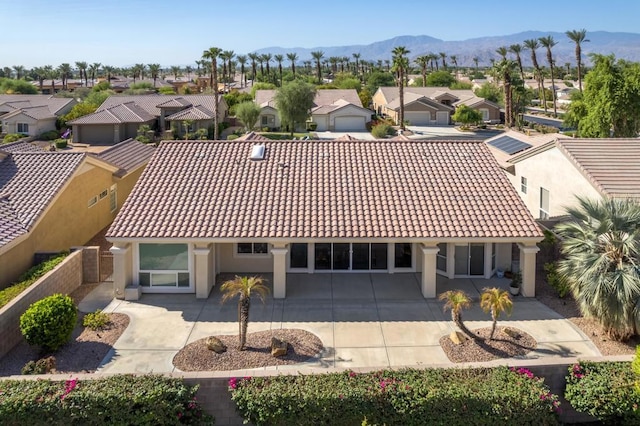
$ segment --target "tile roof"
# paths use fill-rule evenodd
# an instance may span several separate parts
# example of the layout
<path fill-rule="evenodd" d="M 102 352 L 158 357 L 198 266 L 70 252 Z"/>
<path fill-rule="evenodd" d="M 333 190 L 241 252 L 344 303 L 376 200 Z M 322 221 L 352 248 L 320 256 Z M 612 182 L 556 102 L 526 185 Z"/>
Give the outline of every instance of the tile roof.
<path fill-rule="evenodd" d="M 242 140 L 263 141 L 267 141 L 271 139 L 259 134 L 252 131 L 248 133 L 237 138 L 236 140 L 242 141 Z"/>
<path fill-rule="evenodd" d="M 129 139 L 112 146 L 96 155 L 98 159 L 105 161 L 121 169 L 115 176 L 122 176 L 134 170 L 147 163 L 155 151 L 155 146 L 152 144 L 145 144 L 133 139 Z"/>
<path fill-rule="evenodd" d="M 132 123 L 144 123 L 154 120 L 155 117 L 150 114 L 145 110 L 130 100 L 128 103 L 117 104 L 105 109 L 99 110 L 94 113 L 86 115 L 74 120 L 70 121 L 69 124 L 109 124 Z"/>
<path fill-rule="evenodd" d="M 51 114 L 58 115 L 58 112 L 68 106 L 70 103 L 74 104 L 77 102 L 72 98 L 53 97 L 52 95 L 14 95 L 0 94 L 0 111 L 18 109 L 28 107 L 46 106 L 49 110 Z"/>
<path fill-rule="evenodd" d="M 314 99 L 314 111 L 319 108 L 323 108 L 320 113 L 325 114 L 330 111 L 340 108 L 348 104 L 352 104 L 362 108 L 362 103 L 355 89 L 326 89 L 324 90 L 317 90 Z M 262 107 L 268 106 L 275 107 L 275 100 L 276 90 L 257 90 L 255 96 L 255 103 Z"/>
<path fill-rule="evenodd" d="M 457 105 L 464 104 L 469 106 L 473 106 L 479 103 L 484 102 L 499 108 L 497 104 L 476 96 L 472 90 L 464 89 L 450 89 L 446 87 L 417 87 L 411 86 L 404 89 L 405 104 L 416 100 L 422 97 L 426 97 L 434 100 L 437 98 L 451 96 L 458 100 L 452 102 L 452 105 Z M 399 107 L 399 88 L 395 86 L 381 87 L 379 89 L 385 97 L 387 104 L 390 108 L 395 108 Z M 390 106 L 395 104 L 395 107 Z"/>
<path fill-rule="evenodd" d="M 180 107 L 181 108 L 187 106 L 192 106 L 191 102 L 188 101 L 182 97 L 177 97 L 179 98 L 173 98 L 169 100 L 162 102 L 157 105 L 158 109 L 163 107 L 168 108 Z"/>
<path fill-rule="evenodd" d="M 19 109 L 17 109 L 2 116 L 3 120 L 7 119 L 23 114 L 35 120 L 38 120 L 56 118 L 55 114 L 52 114 L 47 106 L 36 106 L 34 107 L 26 107 Z"/>
<path fill-rule="evenodd" d="M 159 105 L 173 100 L 180 99 L 195 106 L 201 105 L 211 111 L 216 111 L 213 95 L 163 95 L 154 94 L 150 95 L 113 95 L 106 99 L 96 112 L 104 110 L 123 103 L 133 102 L 149 114 L 155 117 L 159 117 L 161 113 Z M 219 103 L 225 102 L 223 96 L 219 96 Z"/>
<path fill-rule="evenodd" d="M 165 141 L 159 147 L 108 232 L 110 238 L 291 238 L 425 238 L 540 238 L 541 233 L 535 221 L 483 142 L 473 141 L 264 141 L 266 155 L 263 161 L 250 161 L 249 156 L 255 141 Z"/>
<path fill-rule="evenodd" d="M 49 151 L 35 144 L 29 142 L 21 141 L 12 142 L 12 143 L 4 144 L 0 144 L 0 152 L 12 153 L 13 152 L 44 152 Z"/>
<path fill-rule="evenodd" d="M 3 222 L 0 226 L 0 247 L 30 229 L 51 201 L 78 168 L 85 157 L 85 153 L 63 152 L 21 152 L 7 155 L 0 163 L 0 210 L 2 214 Z"/>
<path fill-rule="evenodd" d="M 213 119 L 215 114 L 201 105 L 197 105 L 177 112 L 165 118 L 165 119 L 170 121 L 173 120 L 208 120 Z"/>

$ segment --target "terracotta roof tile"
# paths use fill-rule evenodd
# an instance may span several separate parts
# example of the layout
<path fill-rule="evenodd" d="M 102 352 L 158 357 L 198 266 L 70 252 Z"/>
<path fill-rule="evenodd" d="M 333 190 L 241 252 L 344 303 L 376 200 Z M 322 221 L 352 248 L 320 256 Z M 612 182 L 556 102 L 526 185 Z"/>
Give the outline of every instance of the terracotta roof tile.
<path fill-rule="evenodd" d="M 155 150 L 155 146 L 151 144 L 145 144 L 132 139 L 128 139 L 113 146 L 97 154 L 96 157 L 113 165 L 121 169 L 121 173 L 117 173 L 117 175 L 124 175 L 147 163 Z"/>

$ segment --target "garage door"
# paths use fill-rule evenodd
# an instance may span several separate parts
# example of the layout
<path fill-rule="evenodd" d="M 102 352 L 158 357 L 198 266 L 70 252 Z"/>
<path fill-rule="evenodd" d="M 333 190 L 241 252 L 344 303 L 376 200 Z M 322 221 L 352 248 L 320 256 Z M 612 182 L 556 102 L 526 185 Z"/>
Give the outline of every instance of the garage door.
<path fill-rule="evenodd" d="M 405 112 L 405 120 L 408 121 L 411 126 L 428 126 L 431 124 L 430 113 L 422 112 Z"/>
<path fill-rule="evenodd" d="M 334 131 L 366 131 L 365 118 L 360 116 L 344 116 L 342 117 L 335 117 Z"/>
<path fill-rule="evenodd" d="M 448 125 L 449 123 L 449 113 L 445 111 L 443 112 L 441 111 L 436 113 L 436 121 L 438 125 Z"/>

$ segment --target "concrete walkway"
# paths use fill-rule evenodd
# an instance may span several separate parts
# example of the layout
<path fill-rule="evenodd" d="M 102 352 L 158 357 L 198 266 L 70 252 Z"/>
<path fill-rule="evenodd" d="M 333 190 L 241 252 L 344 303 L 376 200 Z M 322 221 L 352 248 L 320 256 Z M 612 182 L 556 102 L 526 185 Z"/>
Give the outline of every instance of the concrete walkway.
<path fill-rule="evenodd" d="M 443 312 L 443 302 L 421 298 L 418 274 L 292 274 L 288 276 L 287 299 L 268 299 L 265 304 L 255 301 L 251 306 L 249 332 L 290 328 L 300 328 L 316 334 L 323 342 L 326 350 L 317 358 L 304 365 L 308 368 L 326 369 L 333 367 L 345 368 L 452 365 L 439 345 L 439 339 L 454 329 L 449 312 Z M 85 312 L 101 308 L 106 312 L 126 313 L 131 318 L 130 325 L 103 362 L 99 371 L 113 373 L 160 373 L 177 371 L 172 364 L 173 357 L 185 345 L 210 335 L 238 333 L 236 301 L 221 305 L 219 291 L 215 287 L 208 300 L 198 300 L 192 295 L 144 294 L 140 301 L 130 302 L 111 299 L 111 283 L 104 283 L 88 295 L 78 307 Z M 596 347 L 577 327 L 537 300 L 515 297 L 512 316 L 499 319 L 499 326 L 514 326 L 530 334 L 538 341 L 538 348 L 527 355 L 525 359 L 601 356 Z M 508 280 L 443 279 L 438 278 L 437 294 L 448 289 L 463 289 L 477 301 L 481 289 L 487 286 L 508 286 Z M 490 317 L 476 303 L 463 313 L 464 322 L 472 329 L 491 325 Z M 298 365 L 266 369 L 300 369 Z"/>

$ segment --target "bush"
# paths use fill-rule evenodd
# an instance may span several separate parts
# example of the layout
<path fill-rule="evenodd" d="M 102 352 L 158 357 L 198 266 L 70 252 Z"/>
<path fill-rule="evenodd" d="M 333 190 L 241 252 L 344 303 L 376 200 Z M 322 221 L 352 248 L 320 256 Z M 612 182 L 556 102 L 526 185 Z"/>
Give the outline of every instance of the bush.
<path fill-rule="evenodd" d="M 302 376 L 280 376 L 238 379 L 232 378 L 229 382 L 232 398 L 236 402 L 239 413 L 249 422 L 256 424 L 297 425 L 303 418 L 306 424 L 361 424 L 365 416 L 368 424 L 407 425 L 424 425 L 427 418 L 431 424 L 468 424 L 470 419 L 477 425 L 511 424 L 528 425 L 558 425 L 557 410 L 559 404 L 556 396 L 550 393 L 547 387 L 527 370 L 499 367 L 492 369 L 410 369 L 359 374 L 349 372 Z"/>
<path fill-rule="evenodd" d="M 41 263 L 31 268 L 20 276 L 18 282 L 0 291 L 0 309 L 7 304 L 49 271 L 53 269 L 67 257 L 69 253 L 64 253 L 47 261 Z"/>
<path fill-rule="evenodd" d="M 602 421 L 617 424 L 640 424 L 640 395 L 635 388 L 636 377 L 631 368 L 631 363 L 625 362 L 590 362 L 582 361 L 569 368 L 569 374 L 566 378 L 567 383 L 565 393 L 565 399 L 578 411 L 592 415 Z M 636 360 L 638 355 L 638 351 L 636 351 Z"/>
<path fill-rule="evenodd" d="M 20 318 L 20 329 L 27 342 L 32 345 L 37 345 L 46 351 L 55 351 L 63 345 L 70 339 L 77 320 L 77 309 L 72 299 L 68 296 L 64 296 L 60 294 L 55 294 L 38 301 L 32 304 Z"/>
<path fill-rule="evenodd" d="M 65 139 L 57 139 L 54 141 L 56 148 L 61 149 L 66 148 L 67 146 L 67 140 Z"/>
<path fill-rule="evenodd" d="M 386 123 L 381 123 L 376 125 L 372 128 L 371 132 L 373 136 L 379 139 L 382 139 L 390 135 L 394 135 L 396 132 L 394 128 L 390 125 Z"/>
<path fill-rule="evenodd" d="M 83 320 L 83 326 L 95 331 L 103 329 L 110 321 L 109 315 L 105 313 L 99 309 L 94 312 L 86 314 Z"/>
<path fill-rule="evenodd" d="M 227 136 L 227 140 L 234 140 L 238 138 L 239 136 L 235 134 L 231 134 Z"/>
<path fill-rule="evenodd" d="M 549 285 L 557 292 L 560 298 L 564 298 L 568 294 L 570 289 L 568 280 L 557 271 L 557 263 L 555 262 L 544 263 L 544 270 L 546 273 L 546 280 Z"/>
<path fill-rule="evenodd" d="M 56 130 L 52 130 L 47 132 L 42 133 L 39 137 L 39 139 L 44 140 L 54 140 L 59 138 L 60 136 L 59 132 Z"/>
<path fill-rule="evenodd" d="M 30 361 L 25 364 L 21 371 L 21 374 L 26 375 L 47 374 L 55 370 L 56 364 L 56 359 L 52 356 L 47 357 L 39 359 L 36 361 Z"/>
<path fill-rule="evenodd" d="M 189 386 L 179 379 L 150 375 L 143 376 L 119 375 L 102 379 L 82 381 L 75 379 L 64 381 L 36 380 L 9 380 L 0 382 L 2 393 L 0 400 L 0 424 L 7 425 L 38 424 L 144 425 L 155 424 L 169 425 L 190 424 L 213 424 L 215 419 L 203 412 L 195 397 L 198 386 Z"/>
<path fill-rule="evenodd" d="M 7 134 L 3 139 L 3 143 L 10 143 L 15 142 L 25 137 L 24 135 L 18 133 L 14 133 L 12 134 Z"/>

